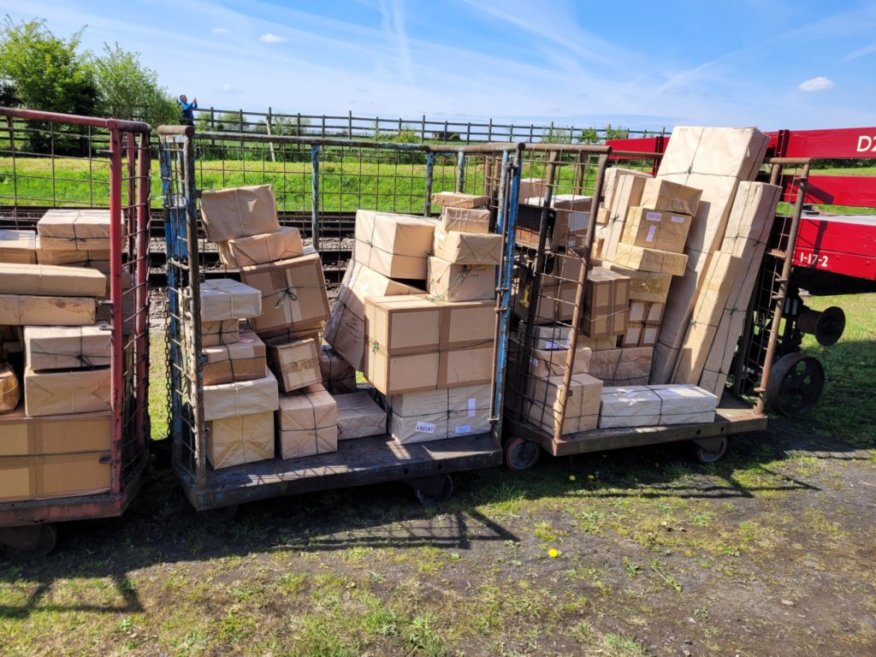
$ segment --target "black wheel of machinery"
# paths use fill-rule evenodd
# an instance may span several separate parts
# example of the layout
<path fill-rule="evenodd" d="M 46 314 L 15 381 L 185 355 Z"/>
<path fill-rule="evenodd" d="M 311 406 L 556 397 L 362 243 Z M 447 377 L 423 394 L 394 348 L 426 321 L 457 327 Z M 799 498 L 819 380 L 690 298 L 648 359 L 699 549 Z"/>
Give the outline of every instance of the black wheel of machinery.
<path fill-rule="evenodd" d="M 766 401 L 771 408 L 790 418 L 801 416 L 811 410 L 817 402 L 824 388 L 825 376 L 823 367 L 817 359 L 800 352 L 783 355 L 773 364 L 766 390 Z"/>
<path fill-rule="evenodd" d="M 534 466 L 539 460 L 541 453 L 541 447 L 536 443 L 517 437 L 512 439 L 504 446 L 504 460 L 505 464 L 510 470 L 519 471 L 524 471 Z"/>
<path fill-rule="evenodd" d="M 709 464 L 714 463 L 721 459 L 727 451 L 728 440 L 725 436 L 702 439 L 694 441 L 696 457 L 699 463 L 704 464 Z"/>
<path fill-rule="evenodd" d="M 52 524 L 44 524 L 39 527 L 39 532 L 34 541 L 29 545 L 4 545 L 3 550 L 8 557 L 14 561 L 28 561 L 43 558 L 49 555 L 55 548 L 57 544 L 58 534 L 56 527 Z"/>
<path fill-rule="evenodd" d="M 425 506 L 430 506 L 442 503 L 448 501 L 452 496 L 454 488 L 452 477 L 449 475 L 443 475 L 437 481 L 433 480 L 423 484 L 414 486 L 414 491 L 419 502 Z"/>

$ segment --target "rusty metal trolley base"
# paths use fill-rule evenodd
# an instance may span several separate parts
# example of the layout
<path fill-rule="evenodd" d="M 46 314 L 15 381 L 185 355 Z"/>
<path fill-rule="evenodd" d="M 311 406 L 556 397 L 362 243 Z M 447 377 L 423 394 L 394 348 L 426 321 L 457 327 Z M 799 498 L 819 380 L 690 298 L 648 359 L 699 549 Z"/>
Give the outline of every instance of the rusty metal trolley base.
<path fill-rule="evenodd" d="M 502 462 L 501 430 L 508 327 L 510 320 L 510 288 L 519 173 L 518 157 L 511 152 L 516 145 L 462 148 L 452 154 L 462 160 L 469 151 L 475 157 L 488 153 L 496 164 L 491 168 L 496 232 L 505 236 L 504 256 L 498 283 L 496 343 L 492 395 L 491 432 L 415 444 L 400 444 L 388 435 L 340 441 L 336 452 L 285 460 L 277 458 L 214 470 L 207 465 L 205 457 L 205 423 L 202 419 L 200 363 L 188 353 L 199 353 L 199 252 L 203 237 L 199 227 L 196 199 L 194 131 L 190 128 L 164 126 L 158 129 L 165 209 L 168 273 L 168 337 L 170 376 L 170 432 L 173 443 L 172 463 L 175 474 L 196 511 L 232 512 L 238 504 L 287 495 L 397 481 L 411 484 L 422 502 L 444 500 L 452 491 L 451 473 L 499 466 Z M 360 144 L 360 148 L 420 150 L 427 160 L 426 205 L 428 214 L 432 178 L 428 171 L 434 155 L 427 146 L 383 144 L 376 145 Z M 315 208 L 311 237 L 316 244 L 319 233 L 319 212 Z M 314 167 L 314 190 L 318 190 L 318 167 Z M 319 146 L 329 145 L 332 140 L 320 140 Z M 284 138 L 292 144 L 303 139 Z M 314 146 L 315 158 L 320 150 Z"/>

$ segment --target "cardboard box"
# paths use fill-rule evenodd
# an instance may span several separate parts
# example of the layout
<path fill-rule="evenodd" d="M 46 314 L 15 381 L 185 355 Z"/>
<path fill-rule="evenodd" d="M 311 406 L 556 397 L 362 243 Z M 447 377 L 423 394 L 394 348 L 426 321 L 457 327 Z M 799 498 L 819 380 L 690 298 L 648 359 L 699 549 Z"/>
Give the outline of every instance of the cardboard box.
<path fill-rule="evenodd" d="M 621 274 L 600 268 L 592 268 L 587 274 L 582 321 L 582 332 L 589 337 L 605 337 L 622 334 L 626 329 L 626 325 L 629 302 L 629 279 Z"/>
<path fill-rule="evenodd" d="M 630 245 L 622 242 L 617 245 L 613 261 L 623 268 L 636 269 L 644 271 L 670 274 L 674 276 L 682 276 L 685 272 L 688 259 L 688 255 Z"/>
<path fill-rule="evenodd" d="M 552 324 L 550 325 L 536 325 L 532 327 L 531 336 L 533 342 L 532 346 L 536 349 L 549 350 L 558 350 L 565 349 L 570 345 L 571 327 L 566 325 Z M 518 333 L 521 341 L 525 339 L 526 333 L 526 323 L 521 321 Z"/>
<path fill-rule="evenodd" d="M 240 333 L 238 341 L 231 344 L 208 346 L 202 349 L 202 354 L 204 361 L 202 368 L 202 379 L 203 385 L 213 385 L 258 379 L 263 377 L 267 366 L 265 345 L 254 332 L 249 331 Z"/>
<path fill-rule="evenodd" d="M 439 361 L 438 388 L 450 388 L 489 383 L 492 379 L 494 355 L 494 347 L 493 343 L 441 352 Z"/>
<path fill-rule="evenodd" d="M 403 444 L 417 443 L 469 435 L 488 433 L 493 428 L 490 421 L 492 398 L 492 389 L 490 385 L 484 384 L 442 390 L 395 395 L 389 400 L 391 404 L 390 421 L 390 432 L 394 439 Z"/>
<path fill-rule="evenodd" d="M 547 187 L 547 182 L 545 179 L 531 178 L 520 178 L 518 199 L 527 199 L 532 197 L 536 197 L 540 198 L 544 197 Z"/>
<path fill-rule="evenodd" d="M 89 413 L 57 415 L 32 418 L 27 416 L 22 406 L 10 413 L 0 416 L 0 457 L 15 456 L 50 455 L 99 451 L 109 452 L 111 448 L 112 428 L 112 414 L 108 411 Z"/>
<path fill-rule="evenodd" d="M 648 383 L 654 347 L 634 347 L 609 350 L 592 351 L 589 374 L 601 380 L 607 385 L 621 386 L 634 385 L 643 385 Z"/>
<path fill-rule="evenodd" d="M 21 388 L 17 377 L 11 365 L 7 363 L 0 363 L 0 414 L 10 413 L 16 409 L 21 399 Z M 3 446 L 0 446 L 1 451 Z"/>
<path fill-rule="evenodd" d="M 108 276 L 110 272 L 110 265 L 111 255 L 109 250 L 45 250 L 40 248 L 40 239 L 37 237 L 37 262 L 42 265 L 50 265 L 74 267 L 82 267 L 94 269 Z"/>
<path fill-rule="evenodd" d="M 437 222 L 420 217 L 402 214 L 394 214 L 365 210 L 358 210 L 356 216 L 355 231 L 354 260 L 388 277 L 399 279 L 426 280 L 427 259 L 432 250 L 433 234 Z"/>
<path fill-rule="evenodd" d="M 626 243 L 647 248 L 655 249 L 677 253 L 683 253 L 692 220 L 692 215 L 648 209 L 644 207 L 637 206 L 630 209 L 621 239 Z"/>
<path fill-rule="evenodd" d="M 660 327 L 642 322 L 631 322 L 628 326 L 623 338 L 622 346 L 625 348 L 630 347 L 652 347 L 656 344 L 659 333 Z"/>
<path fill-rule="evenodd" d="M 607 200 L 606 205 L 608 209 L 608 223 L 605 229 L 604 237 L 605 241 L 602 251 L 602 257 L 609 260 L 613 260 L 619 242 L 620 242 L 627 216 L 630 208 L 641 204 L 640 202 L 645 182 L 652 177 L 646 173 L 628 170 L 620 170 L 615 175 L 615 184 L 610 201 Z"/>
<path fill-rule="evenodd" d="M 0 294 L 11 294 L 45 296 L 82 297 L 104 297 L 107 292 L 107 276 L 93 269 L 32 264 L 20 264 L 0 263 Z"/>
<path fill-rule="evenodd" d="M 654 303 L 631 300 L 630 304 L 629 319 L 632 322 L 637 322 L 655 325 L 660 325 L 665 307 L 664 303 Z"/>
<path fill-rule="evenodd" d="M 302 392 L 281 396 L 279 410 L 277 414 L 279 433 L 280 458 L 284 459 L 295 458 L 337 451 L 338 435 L 338 417 L 337 404 L 330 394 L 320 385 L 311 385 Z"/>
<path fill-rule="evenodd" d="M 223 345 L 232 345 L 240 340 L 239 319 L 229 319 L 231 320 L 201 322 L 201 344 L 202 348 Z"/>
<path fill-rule="evenodd" d="M 439 220 L 439 226 L 448 232 L 456 232 L 485 234 L 490 232 L 490 220 L 491 214 L 488 208 L 464 208 L 445 206 L 442 211 Z"/>
<path fill-rule="evenodd" d="M 430 256 L 428 260 L 427 281 L 427 290 L 430 296 L 445 301 L 493 300 L 496 295 L 496 288 L 498 267 L 491 265 L 464 265 L 454 264 L 437 257 Z"/>
<path fill-rule="evenodd" d="M 564 373 L 568 349 L 556 350 L 549 350 L 531 349 L 530 354 L 530 366 L 529 370 L 534 376 L 543 378 L 560 375 Z M 573 374 L 582 373 L 588 373 L 592 352 L 590 348 L 585 346 L 577 346 L 575 352 L 575 357 L 572 370 Z"/>
<path fill-rule="evenodd" d="M 271 369 L 277 378 L 280 390 L 286 393 L 321 382 L 321 373 L 319 359 L 318 340 L 312 339 L 306 339 L 289 341 L 283 340 L 268 340 L 267 345 L 268 359 Z"/>
<path fill-rule="evenodd" d="M 351 262 L 346 271 L 338 291 L 325 332 L 325 340 L 348 362 L 357 370 L 364 371 L 365 329 L 365 299 L 369 296 L 387 296 L 411 294 L 423 294 L 422 290 L 407 284 L 392 280 L 359 263 Z"/>
<path fill-rule="evenodd" d="M 91 326 L 73 327 L 41 327 L 29 326 L 24 328 L 24 342 L 28 368 L 35 371 L 87 368 L 110 366 L 112 355 L 112 336 L 111 327 L 104 321 Z"/>
<path fill-rule="evenodd" d="M 325 281 L 319 256 L 315 254 L 276 262 L 240 268 L 243 282 L 261 291 L 262 299 L 262 314 L 251 319 L 255 332 L 268 337 L 273 335 L 313 331 L 321 328 L 329 313 Z"/>
<path fill-rule="evenodd" d="M 202 282 L 200 286 L 201 316 L 202 322 L 213 322 L 236 319 L 245 319 L 259 316 L 262 312 L 262 294 L 260 290 L 232 279 L 210 279 Z"/>
<path fill-rule="evenodd" d="M 111 392 L 112 388 L 110 368 L 87 370 L 73 370 L 42 372 L 36 372 L 25 368 L 24 383 L 25 410 L 28 416 L 35 417 L 62 414 L 71 414 L 111 410 Z"/>
<path fill-rule="evenodd" d="M 367 391 L 342 394 L 334 396 L 337 407 L 338 440 L 344 440 L 386 434 L 387 412 L 378 405 L 371 397 Z"/>
<path fill-rule="evenodd" d="M 580 256 L 570 255 L 558 255 L 553 258 L 550 273 L 542 273 L 540 293 L 536 307 L 534 323 L 543 324 L 569 321 L 572 317 L 578 278 L 584 262 Z M 529 297 L 532 283 L 528 270 L 522 269 L 517 293 L 514 295 L 515 311 L 522 319 L 527 319 L 531 301 Z"/>
<path fill-rule="evenodd" d="M 606 387 L 603 392 L 599 424 L 600 428 L 634 427 L 641 426 L 661 426 L 708 422 L 713 422 L 717 401 L 716 396 L 692 385 L 668 385 L 644 386 Z"/>
<path fill-rule="evenodd" d="M 532 378 L 529 396 L 525 403 L 526 407 L 525 413 L 531 423 L 552 435 L 559 429 L 562 436 L 595 429 L 598 421 L 599 407 L 603 383 L 589 374 L 579 373 L 572 376 L 564 414 L 559 397 L 559 392 L 563 385 L 564 376 L 538 377 Z"/>
<path fill-rule="evenodd" d="M 201 194 L 201 216 L 208 239 L 214 242 L 224 242 L 231 239 L 276 232 L 281 229 L 277 216 L 274 194 L 270 185 L 260 185 L 216 190 L 203 190 Z"/>
<path fill-rule="evenodd" d="M 111 459 L 109 451 L 70 454 L 20 457 L 0 457 L 0 501 L 32 500 L 97 494 L 109 491 L 111 484 Z"/>
<path fill-rule="evenodd" d="M 395 355 L 389 355 L 378 352 L 369 356 L 366 374 L 369 381 L 377 390 L 386 395 L 392 395 L 489 383 L 492 379 L 494 345 L 488 344 L 481 346 L 471 346 L 455 350 Z"/>
<path fill-rule="evenodd" d="M 76 326 L 95 324 L 96 300 L 90 297 L 27 296 L 11 294 L 0 294 L 0 325 Z"/>
<path fill-rule="evenodd" d="M 36 232 L 29 230 L 5 229 L 0 229 L 0 263 L 36 264 L 37 260 L 36 251 Z"/>
<path fill-rule="evenodd" d="M 297 257 L 303 255 L 303 244 L 299 229 L 291 227 L 284 227 L 275 232 L 236 238 L 218 244 L 220 259 L 223 264 L 230 267 L 252 266 Z"/>
<path fill-rule="evenodd" d="M 456 232 L 447 232 L 439 227 L 434 230 L 433 255 L 453 264 L 484 265 L 500 265 L 502 260 L 503 242 L 503 236 L 495 234 L 479 234 Z"/>
<path fill-rule="evenodd" d="M 111 217 L 109 209 L 49 209 L 37 223 L 37 231 L 40 238 L 39 249 L 44 250 L 109 250 Z"/>
<path fill-rule="evenodd" d="M 672 274 L 666 273 L 642 271 L 626 268 L 612 262 L 604 261 L 602 266 L 630 278 L 630 300 L 666 304 L 672 279 Z"/>
<path fill-rule="evenodd" d="M 661 178 L 653 178 L 646 181 L 640 202 L 642 206 L 656 210 L 689 215 L 696 215 L 702 194 L 702 190 L 684 185 Z"/>
<path fill-rule="evenodd" d="M 561 195 L 552 201 L 551 207 L 554 208 L 556 214 L 551 238 L 547 244 L 549 249 L 555 252 L 562 248 L 570 248 L 576 246 L 579 237 L 586 231 L 590 221 L 590 215 L 589 211 L 592 201 L 591 197 L 571 195 Z M 539 242 L 539 231 L 537 225 L 531 228 L 518 225 L 516 230 L 515 241 L 517 245 L 537 249 Z M 527 205 L 542 207 L 544 202 L 541 197 L 523 199 Z M 585 211 L 577 208 L 587 208 Z"/>
<path fill-rule="evenodd" d="M 275 453 L 275 431 L 274 412 L 267 411 L 248 415 L 236 416 L 206 422 L 206 458 L 215 470 L 273 458 Z"/>
<path fill-rule="evenodd" d="M 271 370 L 266 370 L 265 375 L 259 379 L 214 385 L 207 385 L 203 386 L 202 400 L 203 404 L 204 421 L 214 420 L 237 416 L 250 415 L 277 410 L 279 402 L 278 383 Z"/>
<path fill-rule="evenodd" d="M 394 355 L 443 351 L 487 345 L 492 345 L 495 339 L 495 326 L 496 322 L 494 305 L 491 301 L 445 302 L 422 295 L 399 295 L 401 296 L 368 297 L 365 303 L 368 354 L 380 353 Z"/>
<path fill-rule="evenodd" d="M 440 205 L 446 207 L 473 209 L 486 207 L 489 203 L 489 197 L 455 192 L 441 192 L 432 194 L 431 199 L 432 205 Z"/>
<path fill-rule="evenodd" d="M 357 391 L 356 370 L 329 345 L 322 345 L 319 354 L 320 368 L 322 384 L 330 394 L 353 393 Z"/>
<path fill-rule="evenodd" d="M 616 350 L 618 347 L 618 336 L 613 335 L 606 337 L 591 338 L 582 334 L 578 336 L 577 346 L 585 346 L 591 349 L 592 352 L 612 350 Z"/>

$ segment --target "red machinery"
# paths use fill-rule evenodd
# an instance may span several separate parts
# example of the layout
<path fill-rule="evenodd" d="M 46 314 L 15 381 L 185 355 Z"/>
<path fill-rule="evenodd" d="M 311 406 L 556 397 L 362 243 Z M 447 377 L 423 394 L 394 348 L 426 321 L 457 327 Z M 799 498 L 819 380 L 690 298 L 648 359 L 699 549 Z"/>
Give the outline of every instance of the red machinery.
<path fill-rule="evenodd" d="M 785 252 L 789 236 L 794 235 L 790 277 L 786 278 L 787 292 L 781 336 L 773 358 L 767 358 L 762 336 L 769 335 L 769 325 L 759 325 L 763 320 L 758 305 L 766 307 L 772 294 L 772 282 L 764 283 L 765 299 L 753 299 L 751 318 L 738 348 L 733 389 L 739 394 L 754 385 L 758 369 L 771 368 L 765 397 L 771 406 L 787 415 L 802 414 L 815 404 L 823 388 L 824 372 L 818 360 L 799 351 L 803 333 L 812 333 L 823 346 L 831 346 L 841 337 L 845 323 L 844 313 L 837 307 L 818 312 L 807 308 L 798 294 L 800 287 L 832 291 L 851 280 L 876 282 L 876 215 L 803 212 L 795 226 L 778 226 L 774 252 Z M 796 200 L 802 191 L 802 203 L 850 208 L 876 208 L 876 177 L 864 175 L 820 175 L 809 163 L 819 160 L 876 160 L 876 127 L 801 131 L 782 130 L 768 134 L 772 140 L 766 158 L 786 158 L 806 162 L 803 175 L 783 175 L 778 182 L 784 186 L 783 200 Z M 647 153 L 663 153 L 670 137 L 658 135 L 645 138 L 608 140 L 614 150 Z M 779 285 L 782 278 L 776 270 L 772 276 Z M 770 278 L 762 271 L 762 279 Z"/>

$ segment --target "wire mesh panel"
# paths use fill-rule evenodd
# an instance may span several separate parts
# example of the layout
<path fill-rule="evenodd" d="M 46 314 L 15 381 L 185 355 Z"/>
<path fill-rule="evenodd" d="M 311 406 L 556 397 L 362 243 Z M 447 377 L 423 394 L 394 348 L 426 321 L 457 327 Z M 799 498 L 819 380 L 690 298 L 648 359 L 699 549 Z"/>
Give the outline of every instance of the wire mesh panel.
<path fill-rule="evenodd" d="M 117 500 L 136 487 L 146 464 L 146 438 L 148 434 L 149 306 L 148 273 L 149 267 L 150 127 L 142 123 L 0 108 L 0 215 L 0 228 L 32 232 L 47 210 L 57 208 L 105 211 L 109 219 L 109 249 L 81 249 L 78 240 L 72 248 L 59 250 L 35 249 L 40 264 L 93 268 L 108 275 L 108 295 L 98 300 L 96 317 L 111 327 L 112 341 L 110 366 L 112 423 L 111 446 L 111 492 Z M 87 361 L 84 369 L 93 368 Z"/>

